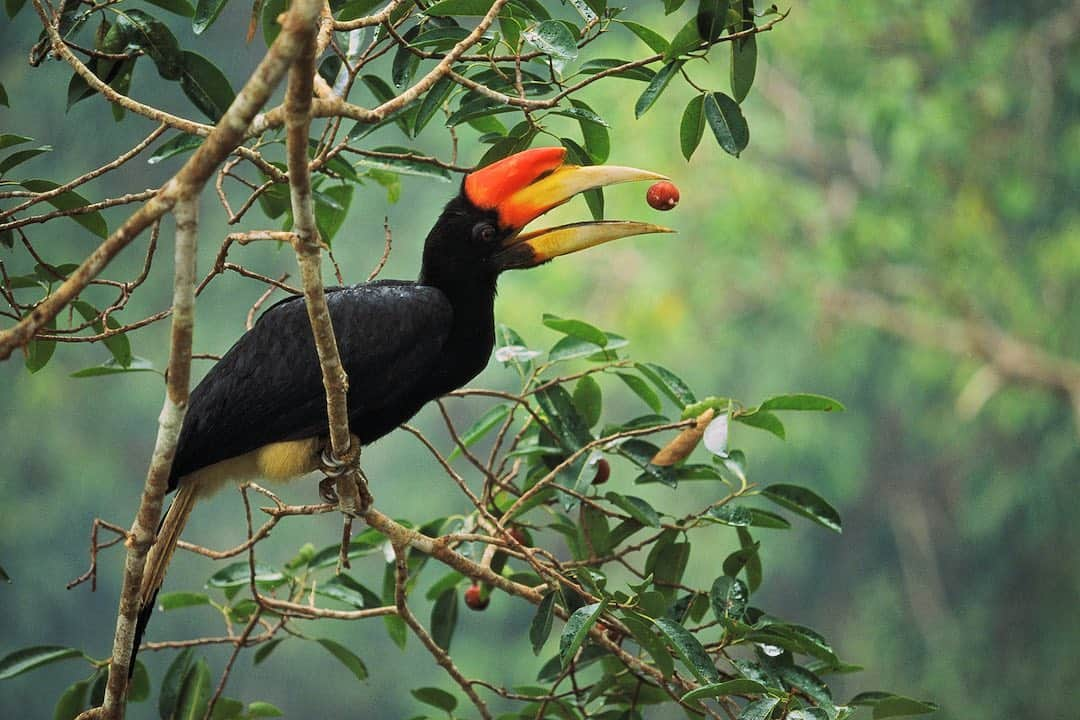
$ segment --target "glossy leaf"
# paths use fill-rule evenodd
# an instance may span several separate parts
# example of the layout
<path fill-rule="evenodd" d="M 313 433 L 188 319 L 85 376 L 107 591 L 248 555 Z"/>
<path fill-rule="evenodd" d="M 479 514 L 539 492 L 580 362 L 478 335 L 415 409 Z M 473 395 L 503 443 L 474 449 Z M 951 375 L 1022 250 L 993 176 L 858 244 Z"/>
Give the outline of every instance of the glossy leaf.
<path fill-rule="evenodd" d="M 586 150 L 595 163 L 600 164 L 606 162 L 610 154 L 610 138 L 606 122 L 598 115 L 585 102 L 575 98 L 570 98 L 572 109 L 564 112 L 578 119 Z"/>
<path fill-rule="evenodd" d="M 168 611 L 183 608 L 206 605 L 209 605 L 211 601 L 208 595 L 201 593 L 179 591 L 162 594 L 158 597 L 156 603 L 163 611 Z"/>
<path fill-rule="evenodd" d="M 635 367 L 644 375 L 660 390 L 681 408 L 697 402 L 696 398 L 684 381 L 669 370 L 654 363 L 635 363 Z"/>
<path fill-rule="evenodd" d="M 651 624 L 638 615 L 624 614 L 622 618 L 623 624 L 629 629 L 634 640 L 640 646 L 650 655 L 657 668 L 661 671 L 665 678 L 669 678 L 674 670 L 674 661 L 663 640 L 653 630 Z"/>
<path fill-rule="evenodd" d="M 491 3 L 487 0 L 440 0 L 429 7 L 423 12 L 430 16 L 485 16 L 491 7 Z"/>
<path fill-rule="evenodd" d="M 450 171 L 436 165 L 409 157 L 415 151 L 399 146 L 379 146 L 376 150 L 380 152 L 399 156 L 397 157 L 363 157 L 357 162 L 362 166 L 390 171 L 397 173 L 435 179 L 445 182 L 451 182 L 452 178 Z"/>
<path fill-rule="evenodd" d="M 182 78 L 184 62 L 182 51 L 176 38 L 166 25 L 156 18 L 139 9 L 127 9 L 115 16 L 115 22 L 104 38 L 101 49 L 106 52 L 118 53 L 133 50 L 142 50 L 154 63 L 159 74 L 163 79 L 175 81 Z"/>
<path fill-rule="evenodd" d="M 189 51 L 184 51 L 182 55 L 183 63 L 180 84 L 182 89 L 191 102 L 211 120 L 217 122 L 228 108 L 235 97 L 235 93 L 222 71 L 205 57 Z"/>
<path fill-rule="evenodd" d="M 568 336 L 561 339 L 549 350 L 548 357 L 551 362 L 557 362 L 593 356 L 604 351 L 611 351 L 628 345 L 628 341 L 624 338 L 613 333 L 605 333 L 607 343 L 604 348 L 592 343 Z"/>
<path fill-rule="evenodd" d="M 749 93 L 754 81 L 756 70 L 757 58 L 756 35 L 750 35 L 744 38 L 734 40 L 730 43 L 731 49 L 731 83 L 732 95 L 737 102 L 741 103 Z"/>
<path fill-rule="evenodd" d="M 568 618 L 560 638 L 560 645 L 559 656 L 563 667 L 567 666 L 572 660 L 586 638 L 590 629 L 595 625 L 605 606 L 603 602 L 586 605 L 578 609 Z"/>
<path fill-rule="evenodd" d="M 704 116 L 718 143 L 725 151 L 736 157 L 746 148 L 749 142 L 749 130 L 745 119 L 739 106 L 732 98 L 721 92 L 707 94 L 704 101 Z"/>
<path fill-rule="evenodd" d="M 736 720 L 768 720 L 771 716 L 773 710 L 780 700 L 779 698 L 770 696 L 755 701 L 746 706 L 738 716 Z"/>
<path fill-rule="evenodd" d="M 681 60 L 667 63 L 659 70 L 639 97 L 635 105 L 635 117 L 640 118 L 653 106 L 678 72 L 682 64 Z"/>
<path fill-rule="evenodd" d="M 572 163 L 583 165 L 590 165 L 595 164 L 588 152 L 575 141 L 569 138 L 561 137 L 560 142 L 567 150 L 567 160 Z M 593 219 L 597 221 L 604 220 L 604 197 L 602 188 L 594 188 L 581 193 L 589 209 Z"/>
<path fill-rule="evenodd" d="M 698 34 L 703 40 L 715 41 L 722 35 L 727 24 L 729 0 L 699 0 L 698 9 L 696 16 Z"/>
<path fill-rule="evenodd" d="M 511 409 L 509 405 L 495 405 L 487 411 L 471 426 L 460 435 L 461 442 L 464 446 L 469 447 L 476 443 L 492 430 L 501 424 L 509 414 Z M 451 460 L 462 454 L 460 448 L 456 445 L 446 459 Z"/>
<path fill-rule="evenodd" d="M 725 575 L 721 575 L 715 579 L 710 590 L 710 601 L 712 609 L 717 621 L 721 622 L 725 619 L 742 619 L 748 603 L 750 593 L 745 584 L 739 579 Z"/>
<path fill-rule="evenodd" d="M 244 586 L 249 583 L 250 571 L 249 563 L 245 561 L 237 561 L 214 573 L 207 581 L 208 586 L 219 588 L 231 588 Z M 257 563 L 255 567 L 255 583 L 262 585 L 277 585 L 286 578 L 282 573 L 265 564 Z"/>
<path fill-rule="evenodd" d="M 828 412 L 845 410 L 845 406 L 835 399 L 820 395 L 805 393 L 787 394 L 772 397 L 762 402 L 758 409 L 760 411 L 774 411 L 778 410 L 801 411 L 817 411 Z"/>
<path fill-rule="evenodd" d="M 62 693 L 55 706 L 52 720 L 72 720 L 87 708 L 88 699 L 87 694 L 90 685 L 89 681 L 81 681 L 73 684 Z"/>
<path fill-rule="evenodd" d="M 554 20 L 544 20 L 532 28 L 528 29 L 522 33 L 522 37 L 528 42 L 544 53 L 563 60 L 573 60 L 579 55 L 575 37 L 562 22 Z"/>
<path fill-rule="evenodd" d="M 938 709 L 936 704 L 897 695 L 892 695 L 881 700 L 874 705 L 873 712 L 873 720 L 883 720 L 894 717 L 930 714 Z"/>
<path fill-rule="evenodd" d="M 786 439 L 786 433 L 784 425 L 778 417 L 772 413 L 766 410 L 758 410 L 757 412 L 746 415 L 734 415 L 733 419 L 743 424 L 765 430 L 782 439 Z"/>
<path fill-rule="evenodd" d="M 819 524 L 836 532 L 841 532 L 841 519 L 838 513 L 829 503 L 812 491 L 802 486 L 787 484 L 774 484 L 762 489 L 761 494 L 779 505 L 810 519 Z"/>
<path fill-rule="evenodd" d="M 0 82 L 0 105 L 3 105 L 5 107 L 10 107 L 9 98 L 4 85 Z"/>
<path fill-rule="evenodd" d="M 118 365 L 123 368 L 127 368 L 132 364 L 134 357 L 131 352 L 130 341 L 125 333 L 118 333 L 105 338 L 102 342 L 110 352 Z M 88 303 L 81 301 L 74 301 L 72 305 L 86 321 L 91 322 L 93 330 L 98 334 L 104 333 L 106 327 L 110 330 L 118 330 L 121 325 L 111 313 L 105 323 L 101 322 L 99 311 Z"/>
<path fill-rule="evenodd" d="M 0 162 L 0 175 L 4 175 L 10 170 L 18 165 L 44 153 L 54 150 L 51 145 L 44 145 L 35 148 L 20 150 L 9 155 Z"/>
<path fill-rule="evenodd" d="M 703 683 L 716 683 L 720 681 L 720 675 L 712 661 L 696 637 L 687 630 L 680 624 L 668 618 L 656 618 L 651 620 L 663 634 L 690 671 Z"/>
<path fill-rule="evenodd" d="M 557 331 L 586 341 L 602 347 L 607 344 L 607 337 L 605 333 L 597 328 L 583 321 L 572 319 L 565 319 L 551 314 L 545 313 L 542 318 L 543 324 L 548 327 Z"/>
<path fill-rule="evenodd" d="M 316 641 L 344 665 L 357 679 L 362 681 L 367 679 L 368 675 L 367 669 L 362 660 L 349 649 L 343 645 L 335 641 L 328 638 L 316 638 Z"/>
<path fill-rule="evenodd" d="M 440 110 L 453 91 L 456 86 L 452 80 L 443 77 L 425 94 L 416 114 L 412 130 L 413 137 L 420 133 Z"/>
<path fill-rule="evenodd" d="M 382 605 L 380 598 L 372 591 L 346 574 L 342 573 L 334 576 L 318 586 L 316 591 L 320 594 L 334 599 L 358 609 L 378 607 Z M 340 546 L 334 546 L 335 551 Z"/>
<path fill-rule="evenodd" d="M 343 184 L 330 187 L 314 193 L 314 208 L 317 226 L 321 239 L 329 245 L 345 221 L 353 196 L 355 186 L 350 184 Z"/>
<path fill-rule="evenodd" d="M 268 48 L 281 32 L 281 27 L 276 19 L 287 9 L 287 0 L 265 0 L 261 14 L 261 23 L 264 42 Z M 346 9 L 350 6 L 346 5 Z"/>
<path fill-rule="evenodd" d="M 774 529 L 788 529 L 792 526 L 787 519 L 780 515 L 757 508 L 751 508 L 751 526 Z"/>
<path fill-rule="evenodd" d="M 195 34 L 199 35 L 215 22 L 218 17 L 225 6 L 228 0 L 196 0 L 196 4 L 192 22 L 192 28 Z"/>
<path fill-rule="evenodd" d="M 341 21 L 351 20 L 366 16 L 379 7 L 386 4 L 386 0 L 348 0 L 344 5 L 336 17 Z"/>
<path fill-rule="evenodd" d="M 538 655 L 548 639 L 552 628 L 555 603 L 558 594 L 554 592 L 548 592 L 541 601 L 531 623 L 529 635 L 534 654 Z"/>
<path fill-rule="evenodd" d="M 165 10 L 186 18 L 194 17 L 195 9 L 188 0 L 145 0 L 149 3 Z"/>
<path fill-rule="evenodd" d="M 71 373 L 70 377 L 77 378 L 84 378 L 138 372 L 158 372 L 148 359 L 133 355 L 131 360 L 127 365 L 123 365 L 113 358 L 98 366 L 93 366 Z"/>
<path fill-rule="evenodd" d="M 704 698 L 722 697 L 732 695 L 760 694 L 765 692 L 766 687 L 756 681 L 744 678 L 737 678 L 732 680 L 705 685 L 687 693 L 681 698 L 682 702 Z"/>
<path fill-rule="evenodd" d="M 662 408 L 661 400 L 657 394 L 647 382 L 640 377 L 630 373 L 618 372 L 617 375 L 646 405 L 656 413 L 660 412 Z"/>
<path fill-rule="evenodd" d="M 127 695 L 128 702 L 142 702 L 148 699 L 150 695 L 150 681 L 148 672 L 144 664 L 140 661 L 136 660 L 134 666 L 132 675 L 129 684 Z"/>
<path fill-rule="evenodd" d="M 409 47 L 419 32 L 419 26 L 414 26 L 408 30 L 402 38 L 405 42 L 398 46 L 393 59 L 391 69 L 391 79 L 395 87 L 400 89 L 408 86 L 420 63 L 420 58 L 412 52 Z"/>
<path fill-rule="evenodd" d="M 708 512 L 708 516 L 713 519 L 722 524 L 734 527 L 744 527 L 752 524 L 752 515 L 749 508 L 736 504 L 729 503 L 727 504 L 710 508 Z"/>
<path fill-rule="evenodd" d="M 680 125 L 680 144 L 682 153 L 685 159 L 690 160 L 701 141 L 705 125 L 704 112 L 704 94 L 700 94 L 691 99 L 684 110 Z"/>
<path fill-rule="evenodd" d="M 664 60 L 667 62 L 673 61 L 683 55 L 701 47 L 702 39 L 698 31 L 697 23 L 696 19 L 690 19 L 671 40 L 667 51 L 664 56 Z"/>
<path fill-rule="evenodd" d="M 247 718 L 273 717 L 284 717 L 284 712 L 270 703 L 258 701 L 249 704 L 247 710 Z"/>
<path fill-rule="evenodd" d="M 611 503 L 629 515 L 635 520 L 645 526 L 658 528 L 660 520 L 659 514 L 648 502 L 635 496 L 623 495 L 613 492 L 608 492 L 604 497 Z"/>
<path fill-rule="evenodd" d="M 17 650 L 0 659 L 0 680 L 7 679 L 52 663 L 72 658 L 85 657 L 82 652 L 73 648 L 49 645 L 28 647 Z"/>
<path fill-rule="evenodd" d="M 667 52 L 670 44 L 658 33 L 654 30 L 639 23 L 624 20 L 620 23 L 631 31 L 655 53 L 663 54 Z"/>
<path fill-rule="evenodd" d="M 591 442 L 593 438 L 586 425 L 574 406 L 570 394 L 560 385 L 554 385 L 541 390 L 534 395 L 547 417 L 549 426 L 565 449 L 569 451 L 578 449 Z"/>
<path fill-rule="evenodd" d="M 628 61 L 608 58 L 598 58 L 584 62 L 577 72 L 582 74 L 591 75 L 625 65 Z M 612 74 L 607 77 L 616 77 L 643 82 L 650 82 L 655 76 L 655 72 L 646 67 L 641 66 L 626 69 Z"/>
<path fill-rule="evenodd" d="M 72 214 L 68 217 L 102 239 L 108 237 L 108 227 L 100 211 L 86 213 Z M 78 193 L 71 189 L 47 200 L 51 205 L 60 210 L 65 211 L 74 210 L 90 204 L 88 200 Z M 41 179 L 31 179 L 20 182 L 24 188 L 33 192 L 42 193 L 53 190 L 60 186 L 53 181 Z"/>

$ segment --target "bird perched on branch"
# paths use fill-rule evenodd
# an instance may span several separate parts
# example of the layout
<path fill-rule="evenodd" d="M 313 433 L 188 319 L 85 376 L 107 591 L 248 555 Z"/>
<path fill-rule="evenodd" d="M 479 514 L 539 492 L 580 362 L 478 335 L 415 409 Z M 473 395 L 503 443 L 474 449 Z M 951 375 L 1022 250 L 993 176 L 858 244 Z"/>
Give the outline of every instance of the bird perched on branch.
<path fill-rule="evenodd" d="M 583 191 L 627 181 L 664 179 L 655 173 L 627 167 L 568 165 L 563 148 L 537 148 L 518 153 L 467 175 L 457 196 L 448 203 L 427 237 L 418 281 L 383 280 L 327 290 L 327 300 L 342 363 L 349 379 L 347 401 L 351 434 L 366 446 L 411 418 L 426 403 L 464 385 L 485 367 L 494 344 L 494 301 L 498 275 L 506 270 L 532 267 L 563 255 L 626 236 L 671 231 L 653 224 L 625 221 L 585 222 L 523 233 L 525 225 Z M 228 482 L 257 478 L 288 481 L 319 469 L 328 431 L 327 409 L 320 367 L 303 297 L 296 296 L 272 305 L 216 364 L 191 393 L 170 476 L 169 490 L 179 489 L 146 560 L 132 664 L 176 544 L 195 502 Z"/>

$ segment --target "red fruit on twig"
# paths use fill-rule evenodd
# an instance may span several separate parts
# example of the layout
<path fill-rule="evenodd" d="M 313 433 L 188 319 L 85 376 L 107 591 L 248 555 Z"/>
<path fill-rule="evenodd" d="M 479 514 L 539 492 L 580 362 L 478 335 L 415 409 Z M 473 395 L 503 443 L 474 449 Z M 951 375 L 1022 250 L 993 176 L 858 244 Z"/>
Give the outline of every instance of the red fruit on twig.
<path fill-rule="evenodd" d="M 611 470 L 609 462 L 605 459 L 601 458 L 595 462 L 596 468 L 596 472 L 592 484 L 599 485 L 606 483 L 609 479 Z"/>
<path fill-rule="evenodd" d="M 487 608 L 490 602 L 490 597 L 484 593 L 482 587 L 478 584 L 472 584 L 465 592 L 464 596 L 466 605 L 470 608 L 477 611 L 481 611 Z"/>

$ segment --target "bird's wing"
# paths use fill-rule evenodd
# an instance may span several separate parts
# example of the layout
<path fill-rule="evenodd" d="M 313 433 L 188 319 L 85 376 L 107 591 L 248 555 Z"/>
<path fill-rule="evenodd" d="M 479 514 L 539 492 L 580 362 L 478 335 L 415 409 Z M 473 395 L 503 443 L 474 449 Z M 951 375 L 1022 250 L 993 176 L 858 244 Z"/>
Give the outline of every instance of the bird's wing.
<path fill-rule="evenodd" d="M 173 467 L 171 487 L 177 478 L 211 464 L 255 450 L 269 443 L 327 434 L 326 405 L 320 369 L 304 302 L 298 297 L 278 303 L 265 312 L 251 330 L 244 334 L 192 391 Z M 440 290 L 410 283 L 381 282 L 334 289 L 326 294 L 342 361 L 349 376 L 349 406 L 390 406 L 418 379 L 430 375 L 440 359 L 442 348 L 452 322 L 452 308 Z"/>

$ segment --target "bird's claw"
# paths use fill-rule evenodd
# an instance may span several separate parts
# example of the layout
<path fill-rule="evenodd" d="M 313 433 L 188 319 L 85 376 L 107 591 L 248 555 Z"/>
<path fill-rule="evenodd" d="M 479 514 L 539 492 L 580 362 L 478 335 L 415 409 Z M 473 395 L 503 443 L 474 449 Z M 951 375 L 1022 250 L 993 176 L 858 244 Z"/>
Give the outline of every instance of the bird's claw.
<path fill-rule="evenodd" d="M 337 504 L 339 500 L 336 490 L 336 478 L 332 477 L 326 477 L 319 482 L 319 495 L 326 503 Z"/>
<path fill-rule="evenodd" d="M 354 439 L 341 459 L 336 457 L 331 446 L 325 446 L 320 455 L 320 470 L 329 478 L 337 478 L 351 471 L 357 467 L 360 455 L 358 442 Z"/>

